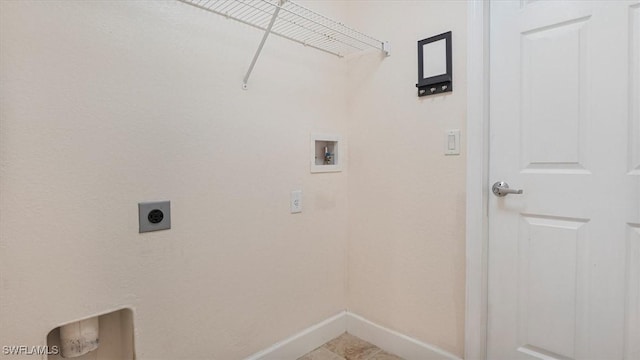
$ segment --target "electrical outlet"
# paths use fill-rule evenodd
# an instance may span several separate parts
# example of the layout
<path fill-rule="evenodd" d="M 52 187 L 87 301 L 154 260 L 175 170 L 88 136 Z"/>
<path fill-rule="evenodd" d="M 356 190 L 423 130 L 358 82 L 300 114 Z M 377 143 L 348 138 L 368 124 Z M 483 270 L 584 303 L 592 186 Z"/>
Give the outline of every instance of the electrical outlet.
<path fill-rule="evenodd" d="M 138 204 L 139 214 L 139 233 L 170 229 L 171 227 L 171 222 L 170 201 L 160 201 L 158 202 L 144 202 Z"/>
<path fill-rule="evenodd" d="M 301 189 L 296 191 L 292 191 L 291 193 L 290 202 L 290 209 L 291 213 L 301 213 L 302 211 L 302 193 Z"/>

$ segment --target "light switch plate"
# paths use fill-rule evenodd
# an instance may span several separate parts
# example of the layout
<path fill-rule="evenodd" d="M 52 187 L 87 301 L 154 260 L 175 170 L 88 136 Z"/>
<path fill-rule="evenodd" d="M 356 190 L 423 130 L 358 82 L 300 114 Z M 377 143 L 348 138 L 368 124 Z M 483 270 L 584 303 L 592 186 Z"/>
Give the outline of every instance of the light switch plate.
<path fill-rule="evenodd" d="M 291 213 L 301 213 L 302 211 L 302 192 L 301 190 L 291 191 L 290 204 L 290 209 Z"/>
<path fill-rule="evenodd" d="M 171 222 L 170 201 L 158 201 L 156 202 L 143 202 L 138 204 L 139 216 L 139 233 L 170 229 L 171 227 Z"/>
<path fill-rule="evenodd" d="M 444 144 L 444 151 L 445 155 L 460 155 L 460 130 L 456 129 L 452 129 L 454 130 L 449 130 L 445 131 Z"/>

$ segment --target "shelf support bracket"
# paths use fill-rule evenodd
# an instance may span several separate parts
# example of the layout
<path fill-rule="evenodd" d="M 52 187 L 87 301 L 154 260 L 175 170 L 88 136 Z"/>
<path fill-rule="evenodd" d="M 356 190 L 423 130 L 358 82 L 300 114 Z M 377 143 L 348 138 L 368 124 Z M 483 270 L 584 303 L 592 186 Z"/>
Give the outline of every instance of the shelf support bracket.
<path fill-rule="evenodd" d="M 243 91 L 248 89 L 248 81 L 251 74 L 253 70 L 259 56 L 263 48 L 266 41 L 272 30 L 273 26 L 281 8 L 286 0 L 279 0 L 278 4 L 275 9 L 269 24 L 265 31 L 265 32 L 254 56 L 247 72 L 244 77 L 242 87 Z"/>
<path fill-rule="evenodd" d="M 390 43 L 388 41 L 384 41 L 383 43 L 382 41 L 382 49 L 381 49 L 387 57 L 391 55 L 390 53 L 391 49 Z"/>

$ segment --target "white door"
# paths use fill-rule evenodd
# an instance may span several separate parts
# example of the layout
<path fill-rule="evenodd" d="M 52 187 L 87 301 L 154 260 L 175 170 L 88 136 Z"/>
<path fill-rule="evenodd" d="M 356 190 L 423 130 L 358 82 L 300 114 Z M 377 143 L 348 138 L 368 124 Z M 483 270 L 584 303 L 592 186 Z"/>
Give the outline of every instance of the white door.
<path fill-rule="evenodd" d="M 523 189 L 524 193 L 499 197 L 489 194 L 489 297 L 487 359 L 640 359 L 640 51 L 640 1 L 587 1 L 502 0 L 492 2 L 490 16 L 490 183 L 505 181 L 514 189 Z"/>

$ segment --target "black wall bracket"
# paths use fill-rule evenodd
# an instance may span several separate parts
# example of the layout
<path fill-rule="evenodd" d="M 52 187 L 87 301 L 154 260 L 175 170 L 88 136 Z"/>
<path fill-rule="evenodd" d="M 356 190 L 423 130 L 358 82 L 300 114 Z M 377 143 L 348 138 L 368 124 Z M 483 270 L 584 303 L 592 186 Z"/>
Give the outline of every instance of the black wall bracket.
<path fill-rule="evenodd" d="M 419 97 L 438 94 L 448 92 L 452 92 L 452 56 L 451 31 L 418 41 L 418 82 L 416 85 Z M 425 51 L 433 51 L 436 50 L 440 53 L 431 53 L 425 54 Z M 442 41 L 438 46 L 429 46 Z M 424 73 L 426 68 L 429 73 Z"/>
<path fill-rule="evenodd" d="M 416 85 L 418 88 L 418 95 L 419 97 L 437 94 L 447 92 L 452 92 L 452 88 L 451 81 L 445 81 L 445 82 L 428 85 L 422 86 Z"/>

